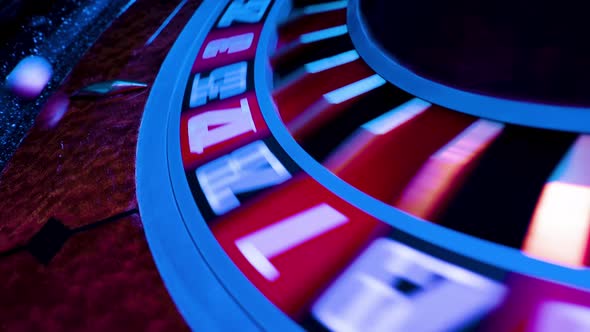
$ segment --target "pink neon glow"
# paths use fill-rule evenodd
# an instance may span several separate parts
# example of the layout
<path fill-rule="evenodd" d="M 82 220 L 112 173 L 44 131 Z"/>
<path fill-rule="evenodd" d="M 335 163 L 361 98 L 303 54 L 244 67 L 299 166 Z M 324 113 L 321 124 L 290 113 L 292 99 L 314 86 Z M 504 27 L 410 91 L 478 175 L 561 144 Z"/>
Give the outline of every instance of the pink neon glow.
<path fill-rule="evenodd" d="M 50 97 L 43 107 L 36 120 L 36 124 L 41 128 L 46 129 L 51 129 L 56 127 L 66 113 L 69 106 L 69 96 L 65 94 L 61 93 L 57 93 Z"/>
<path fill-rule="evenodd" d="M 459 179 L 467 173 L 469 166 L 500 133 L 503 127 L 501 124 L 484 120 L 479 120 L 466 129 L 457 137 L 431 156 L 407 187 L 396 204 L 398 208 L 424 219 L 432 219 L 448 200 L 451 192 L 460 185 Z"/>
<path fill-rule="evenodd" d="M 590 308 L 572 303 L 552 301 L 543 304 L 537 313 L 534 324 L 530 325 L 526 332 L 541 332 L 564 331 L 588 331 L 590 328 Z"/>
<path fill-rule="evenodd" d="M 590 161 L 590 136 L 581 136 L 574 144 L 553 175 L 551 180 L 545 186 L 533 216 L 531 224 L 524 243 L 523 250 L 530 255 L 561 264 L 573 266 L 586 266 L 590 227 L 590 173 L 586 167 Z"/>
<path fill-rule="evenodd" d="M 556 182 L 546 184 L 534 215 L 532 224 L 527 235 L 523 249 L 528 254 L 561 264 L 575 266 L 583 266 L 587 250 L 590 227 L 590 187 Z"/>

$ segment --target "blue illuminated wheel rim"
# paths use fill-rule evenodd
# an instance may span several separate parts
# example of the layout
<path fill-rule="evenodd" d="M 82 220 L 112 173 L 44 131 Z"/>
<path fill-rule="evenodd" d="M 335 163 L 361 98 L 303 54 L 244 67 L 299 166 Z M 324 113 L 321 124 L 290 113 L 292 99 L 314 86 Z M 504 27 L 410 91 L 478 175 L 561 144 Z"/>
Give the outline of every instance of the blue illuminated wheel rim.
<path fill-rule="evenodd" d="M 138 198 L 148 242 L 164 281 L 179 309 L 191 327 L 197 330 L 274 330 L 289 331 L 302 330 L 299 326 L 270 302 L 241 272 L 217 242 L 197 205 L 186 178 L 179 139 L 179 124 L 191 67 L 209 31 L 229 1 L 205 0 L 188 23 L 168 55 L 155 82 L 146 107 L 139 138 L 137 164 Z M 499 281 L 508 271 L 569 285 L 586 290 L 590 289 L 590 282 L 585 271 L 572 269 L 544 262 L 525 255 L 518 250 L 478 239 L 437 225 L 424 222 L 374 198 L 353 187 L 332 173 L 307 153 L 292 136 L 276 111 L 270 91 L 272 76 L 268 66 L 268 56 L 276 41 L 276 27 L 279 21 L 290 9 L 289 1 L 276 0 L 272 5 L 264 22 L 254 60 L 254 92 L 270 134 L 302 171 L 340 198 L 371 216 L 387 223 L 399 232 L 397 240 L 410 245 L 419 246 L 428 253 L 475 269 L 483 267 Z M 590 132 L 590 113 L 586 109 L 566 108 L 567 117 L 563 115 L 564 109 L 478 96 L 428 82 L 386 59 L 382 53 L 370 51 L 372 47 L 358 10 L 358 0 L 351 0 L 348 11 L 349 32 L 361 56 L 381 75 L 402 89 L 435 103 L 477 116 L 486 116 L 474 109 L 476 105 L 504 109 L 494 120 L 553 129 Z M 540 120 L 526 112 L 529 108 L 538 111 L 540 106 L 545 116 Z M 572 122 L 573 116 L 582 120 Z"/>

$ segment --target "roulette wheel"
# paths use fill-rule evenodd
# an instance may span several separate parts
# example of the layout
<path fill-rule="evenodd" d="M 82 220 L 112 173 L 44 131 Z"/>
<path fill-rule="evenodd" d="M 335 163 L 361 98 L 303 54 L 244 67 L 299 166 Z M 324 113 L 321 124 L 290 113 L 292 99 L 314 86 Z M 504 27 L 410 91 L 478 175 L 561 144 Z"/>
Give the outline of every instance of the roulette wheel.
<path fill-rule="evenodd" d="M 136 0 L 117 2 L 55 2 L 36 13 L 24 11 L 18 2 L 6 2 L 7 47 L 3 104 L 10 118 L 3 143 L 5 160 L 0 178 L 0 329 L 5 330 L 52 330 L 345 331 L 554 331 L 590 329 L 590 283 L 587 270 L 590 215 L 590 115 L 586 93 L 586 49 L 576 44 L 586 34 L 578 14 L 541 4 L 484 3 L 417 1 L 209 0 L 164 2 Z M 40 25 L 48 36 L 39 47 L 14 42 L 37 33 Z M 73 23 L 51 24 L 60 16 Z M 31 29 L 18 30 L 21 20 Z"/>

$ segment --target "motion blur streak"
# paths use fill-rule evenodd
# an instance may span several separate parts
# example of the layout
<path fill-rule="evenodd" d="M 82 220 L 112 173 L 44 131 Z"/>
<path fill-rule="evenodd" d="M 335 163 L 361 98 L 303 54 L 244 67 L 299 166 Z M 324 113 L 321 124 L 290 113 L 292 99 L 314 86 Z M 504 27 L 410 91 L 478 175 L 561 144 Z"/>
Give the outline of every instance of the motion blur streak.
<path fill-rule="evenodd" d="M 528 332 L 532 332 L 571 331 L 588 331 L 590 328 L 590 309 L 586 307 L 568 303 L 553 301 L 545 302 L 538 311 L 535 324 L 525 331 Z"/>
<path fill-rule="evenodd" d="M 395 205 L 401 209 L 422 218 L 430 220 L 443 208 L 452 196 L 453 191 L 459 187 L 461 182 L 468 175 L 470 167 L 501 132 L 503 128 L 501 124 L 485 120 L 478 120 L 432 156 L 430 158 L 414 178 Z"/>
<path fill-rule="evenodd" d="M 312 308 L 313 315 L 332 331 L 344 332 L 369 331 L 419 331 L 428 332 L 461 330 L 469 325 L 473 321 L 485 314 L 501 303 L 506 291 L 502 285 L 454 265 L 425 254 L 387 238 L 380 238 L 372 243 L 352 264 L 320 297 Z M 453 305 L 448 305 L 451 298 Z"/>
<path fill-rule="evenodd" d="M 590 227 L 590 173 L 584 167 L 590 160 L 590 136 L 580 136 L 560 164 L 549 181 L 545 186 L 535 211 L 523 248 L 525 252 L 534 256 L 565 265 L 576 266 L 583 266 L 588 264 L 588 243 Z"/>

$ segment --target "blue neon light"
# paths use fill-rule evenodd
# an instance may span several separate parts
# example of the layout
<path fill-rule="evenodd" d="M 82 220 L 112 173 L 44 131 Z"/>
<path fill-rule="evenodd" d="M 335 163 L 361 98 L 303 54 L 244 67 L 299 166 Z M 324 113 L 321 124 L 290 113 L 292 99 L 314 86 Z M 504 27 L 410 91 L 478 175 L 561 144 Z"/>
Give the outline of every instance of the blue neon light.
<path fill-rule="evenodd" d="M 311 43 L 344 35 L 349 31 L 346 25 L 341 25 L 339 26 L 333 27 L 316 31 L 301 35 L 300 38 L 300 43 Z"/>
<path fill-rule="evenodd" d="M 333 91 L 325 94 L 323 96 L 329 103 L 334 104 L 339 104 L 368 92 L 377 88 L 385 84 L 387 82 L 378 75 L 373 75 Z"/>
<path fill-rule="evenodd" d="M 349 63 L 358 59 L 359 57 L 358 53 L 354 49 L 340 54 L 322 59 L 306 64 L 305 65 L 305 70 L 309 73 L 317 73 L 333 68 L 337 67 L 344 64 Z"/>
<path fill-rule="evenodd" d="M 308 6 L 303 9 L 303 13 L 307 15 L 314 14 L 322 13 L 336 10 L 345 8 L 348 4 L 348 1 L 344 0 L 346 1 L 336 1 L 328 3 L 319 4 L 311 5 Z"/>

